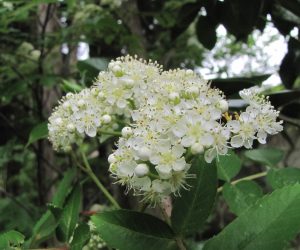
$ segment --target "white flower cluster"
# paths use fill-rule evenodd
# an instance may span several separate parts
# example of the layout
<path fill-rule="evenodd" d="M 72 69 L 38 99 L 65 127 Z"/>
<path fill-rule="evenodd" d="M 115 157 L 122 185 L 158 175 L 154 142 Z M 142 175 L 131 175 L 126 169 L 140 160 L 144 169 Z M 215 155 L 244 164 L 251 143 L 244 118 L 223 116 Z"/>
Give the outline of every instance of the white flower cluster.
<path fill-rule="evenodd" d="M 95 136 L 102 126 L 110 127 L 120 119 L 132 124 L 122 128 L 122 136 L 117 144 L 118 148 L 109 156 L 110 170 L 120 183 L 134 190 L 135 194 L 143 194 L 146 200 L 153 203 L 170 194 L 179 192 L 181 187 L 186 188 L 191 155 L 204 153 L 205 160 L 210 163 L 216 156 L 226 154 L 230 146 L 235 148 L 244 146 L 250 148 L 255 138 L 261 143 L 265 143 L 267 134 L 275 134 L 282 130 L 281 122 L 276 121 L 278 114 L 265 97 L 259 95 L 260 88 L 253 88 L 242 91 L 239 95 L 250 104 L 244 112 L 233 116 L 228 115 L 228 104 L 220 90 L 211 88 L 209 84 L 191 70 L 178 70 L 162 71 L 161 67 L 155 63 L 149 63 L 127 56 L 111 62 L 108 71 L 101 72 L 97 81 L 93 88 L 65 98 L 50 118 L 49 129 L 49 136 L 55 148 L 65 149 L 84 135 Z"/>

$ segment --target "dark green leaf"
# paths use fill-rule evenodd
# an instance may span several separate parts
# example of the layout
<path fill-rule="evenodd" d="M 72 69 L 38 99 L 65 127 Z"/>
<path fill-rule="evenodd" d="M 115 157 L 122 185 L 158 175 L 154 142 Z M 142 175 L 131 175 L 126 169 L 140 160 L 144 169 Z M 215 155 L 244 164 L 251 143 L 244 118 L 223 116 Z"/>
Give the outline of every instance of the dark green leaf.
<path fill-rule="evenodd" d="M 238 250 L 242 249 L 247 250 L 282 250 L 288 244 L 289 240 L 293 239 L 300 230 L 300 184 L 292 185 L 284 188 L 275 190 L 272 194 L 263 197 L 225 228 L 220 234 L 208 241 L 205 245 L 204 250 L 213 250 L 220 249 L 220 245 L 223 249 Z"/>
<path fill-rule="evenodd" d="M 14 230 L 13 230 L 0 234 L 0 249 L 5 249 L 3 250 L 10 249 L 14 249 L 13 246 L 19 246 L 24 243 L 25 236 L 18 232 Z"/>
<path fill-rule="evenodd" d="M 268 184 L 274 189 L 276 189 L 284 187 L 288 185 L 299 183 L 300 183 L 300 169 L 296 168 L 285 168 L 283 169 L 271 169 L 268 173 L 266 179 Z"/>
<path fill-rule="evenodd" d="M 258 162 L 265 165 L 272 167 L 274 167 L 283 159 L 284 153 L 283 151 L 275 148 L 264 148 L 260 149 L 256 149 L 250 150 L 245 151 L 245 156 L 253 161 Z"/>
<path fill-rule="evenodd" d="M 271 101 L 272 105 L 276 107 L 277 108 L 290 102 L 295 100 L 299 100 L 300 98 L 300 90 L 286 90 L 282 91 L 275 93 L 269 95 L 269 100 Z"/>
<path fill-rule="evenodd" d="M 51 236 L 54 232 L 58 224 L 52 213 L 48 210 L 49 211 L 46 211 L 35 225 L 33 229 L 33 232 L 31 237 L 26 243 L 27 248 L 37 245 L 41 242 L 42 242 Z M 61 181 L 53 198 L 53 202 L 52 202 L 55 206 L 62 207 L 63 204 L 65 199 L 68 194 L 71 184 L 75 176 L 76 170 L 73 168 L 65 172 L 63 180 Z"/>
<path fill-rule="evenodd" d="M 212 86 L 220 89 L 228 96 L 238 93 L 239 91 L 243 89 L 252 87 L 252 86 L 260 84 L 271 76 L 268 74 L 264 75 L 259 75 L 250 77 L 246 77 L 240 78 L 242 77 L 227 78 L 223 79 L 221 78 L 217 79 L 213 79 L 211 84 Z"/>
<path fill-rule="evenodd" d="M 294 84 L 299 76 L 300 68 L 300 42 L 296 39 L 291 37 L 289 40 L 288 45 L 288 52 L 283 59 L 280 66 L 279 73 L 280 76 L 284 85 L 288 88 L 292 88 Z"/>
<path fill-rule="evenodd" d="M 208 16 L 200 16 L 198 19 L 196 27 L 196 31 L 198 39 L 203 45 L 206 48 L 210 50 L 215 46 L 217 39 L 216 30 L 216 26 L 214 22 L 212 22 Z"/>
<path fill-rule="evenodd" d="M 57 235 L 59 240 L 63 242 L 69 242 L 70 239 L 73 234 L 76 224 L 78 221 L 81 203 L 82 195 L 80 186 L 76 186 L 70 195 L 63 209 L 57 230 Z"/>
<path fill-rule="evenodd" d="M 234 177 L 238 174 L 241 168 L 241 161 L 239 157 L 233 152 L 235 151 L 230 150 L 227 155 L 223 155 L 219 156 L 219 158 L 216 162 L 218 173 L 218 178 L 220 179 L 228 182 Z"/>
<path fill-rule="evenodd" d="M 85 75 L 88 79 L 92 80 L 96 77 L 98 76 L 100 70 L 101 71 L 106 70 L 108 65 L 108 59 L 106 58 L 90 58 L 88 59 L 83 61 L 79 61 L 77 64 L 77 66 L 82 75 Z"/>
<path fill-rule="evenodd" d="M 227 183 L 224 185 L 223 190 L 223 195 L 231 211 L 237 215 L 239 215 L 252 205 L 260 198 L 264 195 L 263 194 L 261 187 L 259 185 L 252 181 L 242 181 L 234 185 Z"/>
<path fill-rule="evenodd" d="M 188 180 L 187 184 L 191 186 L 189 190 L 182 190 L 180 196 L 175 198 L 172 213 L 171 219 L 172 223 L 172 227 L 176 233 L 182 235 L 191 234 L 197 232 L 203 225 L 210 213 L 214 203 L 216 194 L 217 184 L 217 172 L 215 163 L 210 164 L 206 163 L 201 155 L 193 160 L 191 168 L 189 174 L 195 175 L 195 177 Z"/>
<path fill-rule="evenodd" d="M 71 250 L 82 250 L 84 245 L 89 241 L 90 237 L 90 229 L 88 225 L 86 224 L 80 224 L 80 225 L 76 227 L 74 233 L 72 241 L 70 245 L 71 245 Z"/>
<path fill-rule="evenodd" d="M 28 142 L 26 146 L 28 146 L 33 143 L 37 141 L 38 140 L 42 139 L 47 138 L 48 134 L 48 131 L 47 122 L 43 122 L 35 126 L 31 131 L 29 137 Z"/>
<path fill-rule="evenodd" d="M 99 214 L 92 217 L 92 221 L 95 225 L 96 229 L 100 236 L 110 247 L 125 250 L 150 250 L 165 249 L 163 250 L 177 249 L 173 234 L 171 228 L 165 223 L 157 218 L 150 215 L 128 210 L 113 210 L 115 211 L 110 211 Z"/>
<path fill-rule="evenodd" d="M 72 182 L 74 179 L 76 174 L 76 170 L 75 168 L 71 168 L 64 173 L 64 177 L 62 181 L 60 182 L 52 200 L 52 203 L 57 206 L 60 207 L 62 207 L 66 197 L 68 195 Z"/>
<path fill-rule="evenodd" d="M 258 17 L 260 16 L 262 9 L 263 1 L 258 0 L 246 1 L 234 0 L 229 1 L 225 1 L 219 4 L 219 9 L 220 17 L 221 21 L 228 31 L 230 33 L 234 35 L 238 39 L 245 39 L 252 31 L 256 25 L 258 21 Z"/>

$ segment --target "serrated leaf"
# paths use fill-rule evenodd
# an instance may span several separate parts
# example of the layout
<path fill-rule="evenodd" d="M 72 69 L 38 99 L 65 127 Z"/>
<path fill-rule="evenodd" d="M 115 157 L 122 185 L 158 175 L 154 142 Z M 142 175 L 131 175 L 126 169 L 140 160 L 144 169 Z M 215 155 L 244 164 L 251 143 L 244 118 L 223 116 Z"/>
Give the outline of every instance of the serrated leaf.
<path fill-rule="evenodd" d="M 263 193 L 261 188 L 259 185 L 252 181 L 242 181 L 234 185 L 227 183 L 224 185 L 223 190 L 223 196 L 228 204 L 231 211 L 237 215 L 239 215 L 243 212 L 248 208 L 254 204 L 257 200 L 263 196 Z"/>
<path fill-rule="evenodd" d="M 48 131 L 47 122 L 42 122 L 34 127 L 31 131 L 29 137 L 28 142 L 26 146 L 27 147 L 31 144 L 41 139 L 47 138 L 48 134 Z"/>
<path fill-rule="evenodd" d="M 70 239 L 73 234 L 77 221 L 78 221 L 81 203 L 82 195 L 81 188 L 80 186 L 76 186 L 70 195 L 63 209 L 57 230 L 57 236 L 59 240 L 63 242 L 68 243 Z"/>
<path fill-rule="evenodd" d="M 277 189 L 272 193 L 263 197 L 231 223 L 219 234 L 210 240 L 205 245 L 204 250 L 212 250 L 219 249 L 222 245 L 222 249 L 239 250 L 282 250 L 290 240 L 292 240 L 300 230 L 300 185 L 297 184 L 292 186 L 288 186 L 281 189 Z"/>
<path fill-rule="evenodd" d="M 235 151 L 230 150 L 227 154 L 228 155 L 220 155 L 218 160 L 216 162 L 218 174 L 218 178 L 220 179 L 228 182 L 239 173 L 240 170 L 242 165 L 241 160 L 234 152 Z"/>
<path fill-rule="evenodd" d="M 274 167 L 283 159 L 284 153 L 283 151 L 275 148 L 264 148 L 260 149 L 256 149 L 250 150 L 245 151 L 245 156 L 255 162 L 258 162 L 265 165 L 272 167 Z"/>
<path fill-rule="evenodd" d="M 189 190 L 182 190 L 180 196 L 175 198 L 172 213 L 171 219 L 172 223 L 172 227 L 178 235 L 185 235 L 194 233 L 198 231 L 203 225 L 210 213 L 214 203 L 216 194 L 217 186 L 217 172 L 216 167 L 214 162 L 210 164 L 206 163 L 202 155 L 193 160 L 191 168 L 189 174 L 195 175 L 195 178 L 190 178 L 187 182 L 190 186 Z"/>
<path fill-rule="evenodd" d="M 18 232 L 14 230 L 10 230 L 10 231 L 3 233 L 0 234 L 0 249 L 14 249 L 10 247 L 16 246 L 19 246 L 24 243 L 25 236 Z"/>
<path fill-rule="evenodd" d="M 77 226 L 74 232 L 74 233 L 72 241 L 70 245 L 72 250 L 82 250 L 84 245 L 89 241 L 90 237 L 90 229 L 88 225 L 86 224 L 79 224 L 81 225 Z"/>
<path fill-rule="evenodd" d="M 99 214 L 92 217 L 92 221 L 95 225 L 96 229 L 100 236 L 110 247 L 125 250 L 155 250 L 159 249 L 170 250 L 177 249 L 172 230 L 166 223 L 155 217 L 150 215 L 128 210 L 113 210 L 115 211 L 110 211 Z"/>
<path fill-rule="evenodd" d="M 288 185 L 297 184 L 295 183 L 300 183 L 300 169 L 296 168 L 286 168 L 282 169 L 277 169 L 279 170 L 271 169 L 268 173 L 266 179 L 267 183 L 274 189 L 276 189 L 284 187 Z"/>

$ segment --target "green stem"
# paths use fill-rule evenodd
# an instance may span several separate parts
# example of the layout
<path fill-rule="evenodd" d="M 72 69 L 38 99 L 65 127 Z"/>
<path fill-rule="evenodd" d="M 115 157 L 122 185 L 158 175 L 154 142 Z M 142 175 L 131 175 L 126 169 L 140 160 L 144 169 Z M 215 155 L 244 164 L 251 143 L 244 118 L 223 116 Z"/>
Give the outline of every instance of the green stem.
<path fill-rule="evenodd" d="M 184 244 L 183 239 L 179 236 L 178 235 L 175 239 L 177 245 L 179 250 L 186 250 L 186 248 Z M 163 207 L 160 207 L 162 214 L 167 224 L 171 227 L 171 221 L 168 215 Z"/>
<path fill-rule="evenodd" d="M 84 165 L 84 166 L 83 170 L 87 173 L 94 182 L 102 192 L 105 196 L 112 204 L 114 206 L 119 209 L 120 207 L 120 206 L 117 202 L 111 195 L 101 182 L 99 180 L 93 172 L 85 154 L 82 150 L 81 152 L 80 150 Z"/>
<path fill-rule="evenodd" d="M 161 178 L 157 175 L 150 172 L 149 171 L 148 176 L 154 178 L 154 179 L 158 179 Z"/>
<path fill-rule="evenodd" d="M 255 174 L 244 177 L 231 182 L 231 185 L 234 185 L 242 181 L 247 180 L 252 180 L 263 177 L 267 175 L 267 171 L 263 171 L 265 172 L 262 172 Z M 222 191 L 223 189 L 223 185 L 221 188 L 220 186 L 217 190 L 218 193 Z"/>
<path fill-rule="evenodd" d="M 99 134 L 103 134 L 117 136 L 122 136 L 122 133 L 117 131 L 111 131 L 101 130 L 101 129 L 97 131 L 101 133 Z"/>

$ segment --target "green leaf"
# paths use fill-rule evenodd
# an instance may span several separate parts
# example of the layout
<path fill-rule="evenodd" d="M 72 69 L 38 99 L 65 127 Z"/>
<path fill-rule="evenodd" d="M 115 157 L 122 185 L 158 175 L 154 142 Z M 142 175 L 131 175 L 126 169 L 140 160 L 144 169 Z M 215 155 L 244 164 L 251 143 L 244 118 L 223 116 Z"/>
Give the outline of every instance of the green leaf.
<path fill-rule="evenodd" d="M 275 148 L 261 148 L 263 149 L 259 149 L 249 150 L 245 151 L 245 156 L 255 162 L 258 162 L 264 165 L 271 166 L 269 167 L 274 167 L 283 159 L 284 153 L 283 151 Z"/>
<path fill-rule="evenodd" d="M 33 232 L 31 237 L 26 243 L 27 248 L 37 245 L 45 240 L 51 236 L 54 232 L 58 224 L 52 213 L 48 210 L 43 214 L 39 220 L 35 225 L 33 229 Z M 74 180 L 76 172 L 75 168 L 67 170 L 64 174 L 64 178 L 60 183 L 54 196 L 52 200 L 52 202 L 55 206 L 62 207 L 66 197 L 68 194 L 73 180 Z"/>
<path fill-rule="evenodd" d="M 285 90 L 283 91 L 277 92 L 269 95 L 269 100 L 271 101 L 272 105 L 276 107 L 277 108 L 290 102 L 295 100 L 299 100 L 300 98 L 300 90 Z"/>
<path fill-rule="evenodd" d="M 88 79 L 86 80 L 94 80 L 94 78 L 98 76 L 100 70 L 101 71 L 106 70 L 108 65 L 109 60 L 106 58 L 89 58 L 89 59 L 81 61 L 78 61 L 77 66 L 82 76 L 84 76 Z"/>
<path fill-rule="evenodd" d="M 76 170 L 75 168 L 71 168 L 64 173 L 64 177 L 62 181 L 60 183 L 52 200 L 52 203 L 57 206 L 60 207 L 62 207 L 66 197 L 68 195 L 72 182 L 74 179 L 76 174 Z"/>
<path fill-rule="evenodd" d="M 224 185 L 223 190 L 223 196 L 228 204 L 231 211 L 237 215 L 239 215 L 252 205 L 260 198 L 264 195 L 263 194 L 261 187 L 259 185 L 252 181 L 242 181 L 234 185 L 227 183 Z"/>
<path fill-rule="evenodd" d="M 258 75 L 250 77 L 241 77 L 225 78 L 221 78 L 213 79 L 211 84 L 212 86 L 220 89 L 228 96 L 235 94 L 236 94 L 241 90 L 243 89 L 252 87 L 252 86 L 261 84 L 264 81 L 270 77 L 270 74 L 265 74 L 263 75 Z"/>
<path fill-rule="evenodd" d="M 210 50 L 215 46 L 217 40 L 216 29 L 216 24 L 210 20 L 211 19 L 207 16 L 200 16 L 198 19 L 196 27 L 197 36 L 198 40 L 202 43 L 204 47 Z"/>
<path fill-rule="evenodd" d="M 230 150 L 227 155 L 223 155 L 219 156 L 219 158 L 216 162 L 218 173 L 218 178 L 220 179 L 228 182 L 239 173 L 240 170 L 242 165 L 241 160 L 234 152 L 235 151 Z"/>
<path fill-rule="evenodd" d="M 83 88 L 83 86 L 79 85 L 75 80 L 71 79 L 72 80 L 63 80 L 62 83 L 63 81 L 62 89 L 66 92 L 73 92 L 75 93 L 81 91 Z"/>
<path fill-rule="evenodd" d="M 79 224 L 81 225 L 77 226 L 74 232 L 73 238 L 71 244 L 71 249 L 74 250 L 82 250 L 84 245 L 89 241 L 90 237 L 90 229 L 88 225 L 86 224 Z"/>
<path fill-rule="evenodd" d="M 162 249 L 166 250 L 177 249 L 172 230 L 167 224 L 157 218 L 150 215 L 128 210 L 113 210 L 115 211 L 110 211 L 99 214 L 92 217 L 92 221 L 95 225 L 96 229 L 100 236 L 110 247 L 125 250 L 153 250 Z"/>
<path fill-rule="evenodd" d="M 25 236 L 18 232 L 14 230 L 10 230 L 10 231 L 0 234 L 0 249 L 14 249 L 9 247 L 18 246 L 19 246 L 24 243 Z"/>
<path fill-rule="evenodd" d="M 297 184 L 295 183 L 300 183 L 300 169 L 296 168 L 286 168 L 282 169 L 271 169 L 268 173 L 266 179 L 267 183 L 274 189 L 276 189 L 284 187 L 288 185 Z"/>
<path fill-rule="evenodd" d="M 48 134 L 48 131 L 47 122 L 42 122 L 34 127 L 31 131 L 29 137 L 28 142 L 26 146 L 27 147 L 31 144 L 41 139 L 47 138 Z"/>
<path fill-rule="evenodd" d="M 78 221 L 81 203 L 82 197 L 81 188 L 80 186 L 76 186 L 70 195 L 63 209 L 59 223 L 57 230 L 57 235 L 59 240 L 63 242 L 69 242 L 70 239 L 73 234 L 77 221 Z"/>
<path fill-rule="evenodd" d="M 189 190 L 182 190 L 180 196 L 175 198 L 171 219 L 172 223 L 172 227 L 177 234 L 184 235 L 191 234 L 197 232 L 201 228 L 208 217 L 212 209 L 215 199 L 217 187 L 217 172 L 216 167 L 214 163 L 210 164 L 206 163 L 202 155 L 193 160 L 191 168 L 189 174 L 195 175 L 195 178 L 189 178 L 187 184 L 191 186 Z"/>
<path fill-rule="evenodd" d="M 282 250 L 288 243 L 288 241 L 293 239 L 300 230 L 300 185 L 298 184 L 292 186 L 288 186 L 281 189 L 277 189 L 272 193 L 263 197 L 231 223 L 219 234 L 210 240 L 205 245 L 204 250 L 212 250 L 219 249 L 222 245 L 222 249 L 239 250 Z"/>

